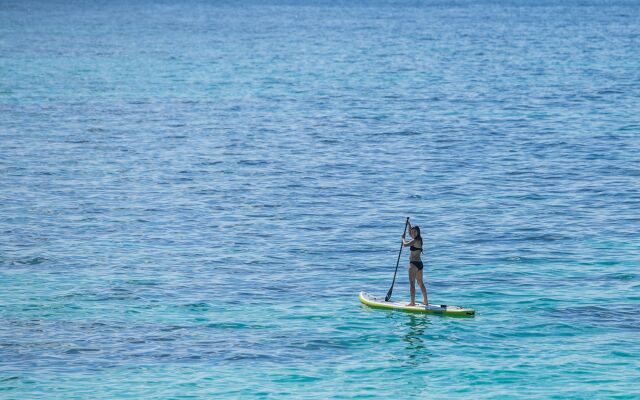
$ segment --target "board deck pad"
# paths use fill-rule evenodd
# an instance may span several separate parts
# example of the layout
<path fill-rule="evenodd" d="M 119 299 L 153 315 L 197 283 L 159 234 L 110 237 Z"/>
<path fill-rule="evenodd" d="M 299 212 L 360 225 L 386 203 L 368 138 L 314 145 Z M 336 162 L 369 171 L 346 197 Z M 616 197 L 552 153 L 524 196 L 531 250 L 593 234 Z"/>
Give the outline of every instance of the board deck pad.
<path fill-rule="evenodd" d="M 401 311 L 418 313 L 435 314 L 454 316 L 470 317 L 475 315 L 475 310 L 473 309 L 450 305 L 438 305 L 434 304 L 424 305 L 417 303 L 416 306 L 407 306 L 406 302 L 394 301 L 385 301 L 384 297 L 376 297 L 365 292 L 360 292 L 359 297 L 360 302 L 373 308 L 399 310 Z"/>

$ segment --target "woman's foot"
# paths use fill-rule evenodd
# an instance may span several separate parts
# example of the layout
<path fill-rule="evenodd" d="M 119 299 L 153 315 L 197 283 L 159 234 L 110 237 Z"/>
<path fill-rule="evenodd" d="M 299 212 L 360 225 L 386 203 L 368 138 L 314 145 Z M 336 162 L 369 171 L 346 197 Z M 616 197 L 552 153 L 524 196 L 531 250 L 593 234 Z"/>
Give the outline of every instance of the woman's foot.
<path fill-rule="evenodd" d="M 415 306 L 417 305 L 413 302 L 406 305 L 407 306 Z"/>

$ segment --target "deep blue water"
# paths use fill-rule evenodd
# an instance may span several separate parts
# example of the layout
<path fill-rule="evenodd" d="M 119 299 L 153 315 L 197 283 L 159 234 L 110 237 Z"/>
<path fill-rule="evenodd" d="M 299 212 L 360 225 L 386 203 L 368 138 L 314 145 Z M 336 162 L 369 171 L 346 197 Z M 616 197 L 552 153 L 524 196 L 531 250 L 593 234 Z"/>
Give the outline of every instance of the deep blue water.
<path fill-rule="evenodd" d="M 640 3 L 633 1 L 299 1 L 235 2 L 197 1 L 4 1 L 0 2 L 0 398 L 310 398 L 640 398 Z M 406 215 L 423 228 L 425 276 L 431 302 L 475 307 L 476 318 L 462 319 L 373 311 L 357 302 L 360 289 L 383 296 L 389 288 Z M 395 299 L 408 299 L 405 251 L 394 293 Z"/>

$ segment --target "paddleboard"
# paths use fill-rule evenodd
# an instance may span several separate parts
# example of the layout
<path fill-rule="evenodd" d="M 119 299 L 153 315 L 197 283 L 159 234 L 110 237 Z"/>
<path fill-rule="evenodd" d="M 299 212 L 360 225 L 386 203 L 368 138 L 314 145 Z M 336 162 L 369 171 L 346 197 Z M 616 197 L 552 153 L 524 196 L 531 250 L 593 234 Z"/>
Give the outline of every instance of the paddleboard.
<path fill-rule="evenodd" d="M 372 308 L 397 310 L 407 312 L 445 315 L 449 316 L 470 317 L 475 315 L 475 309 L 467 308 L 449 305 L 438 305 L 430 304 L 426 306 L 418 303 L 416 306 L 407 306 L 406 302 L 390 301 L 385 301 L 384 297 L 379 298 L 371 295 L 365 292 L 360 292 L 359 297 L 360 302 Z"/>

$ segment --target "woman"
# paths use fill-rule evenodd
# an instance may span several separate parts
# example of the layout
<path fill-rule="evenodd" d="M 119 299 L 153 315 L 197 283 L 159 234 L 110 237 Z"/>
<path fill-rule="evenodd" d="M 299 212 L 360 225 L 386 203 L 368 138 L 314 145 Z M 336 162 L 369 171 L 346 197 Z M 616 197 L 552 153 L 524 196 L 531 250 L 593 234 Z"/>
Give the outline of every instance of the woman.
<path fill-rule="evenodd" d="M 407 223 L 412 240 L 406 242 L 406 237 L 403 232 L 402 238 L 403 246 L 405 247 L 410 246 L 409 278 L 411 302 L 406 306 L 415 306 L 415 296 L 416 292 L 415 287 L 415 281 L 417 280 L 421 290 L 423 298 L 423 304 L 426 305 L 428 304 L 427 290 L 423 282 L 423 263 L 420 257 L 422 250 L 423 243 L 419 226 L 413 226 L 413 228 L 408 220 Z"/>

